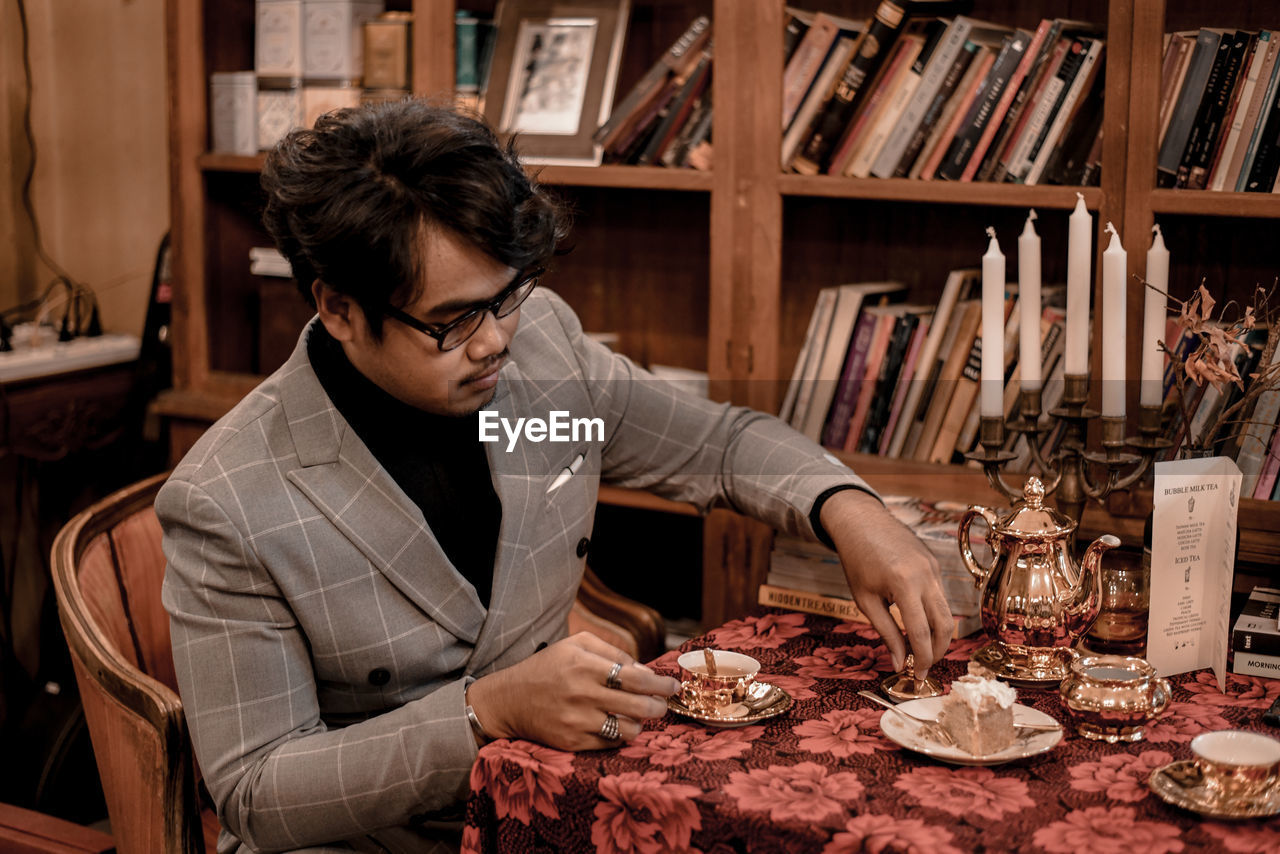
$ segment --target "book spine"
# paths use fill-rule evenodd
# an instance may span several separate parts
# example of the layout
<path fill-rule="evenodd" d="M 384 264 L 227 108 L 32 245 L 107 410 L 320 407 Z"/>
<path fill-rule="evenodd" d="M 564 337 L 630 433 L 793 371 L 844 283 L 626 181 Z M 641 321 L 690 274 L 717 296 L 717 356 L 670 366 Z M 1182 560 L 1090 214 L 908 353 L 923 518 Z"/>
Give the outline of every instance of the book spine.
<path fill-rule="evenodd" d="M 819 72 L 839 34 L 839 25 L 827 15 L 819 13 L 784 70 L 781 126 L 784 131 L 789 128 L 803 100 Z"/>
<path fill-rule="evenodd" d="M 874 316 L 862 311 L 857 321 L 837 390 L 837 396 L 831 410 L 821 444 L 827 447 L 839 448 L 843 446 L 848 430 L 850 418 L 856 406 L 863 380 L 866 356 L 874 335 L 876 325 Z"/>
<path fill-rule="evenodd" d="M 1052 123 L 1069 91 L 1089 52 L 1091 40 L 1078 36 L 1072 41 L 1055 75 L 1049 82 L 1035 107 L 1011 160 L 1005 181 L 1022 182 L 1030 171 L 1045 141 Z"/>
<path fill-rule="evenodd" d="M 1244 192 L 1269 192 L 1280 165 L 1280 147 L 1276 136 L 1280 131 L 1280 98 L 1274 96 L 1265 116 L 1259 115 L 1259 122 L 1263 127 L 1244 188 Z"/>
<path fill-rule="evenodd" d="M 1233 160 L 1230 172 L 1226 180 L 1224 189 L 1242 191 L 1252 164 L 1262 123 L 1272 99 L 1280 69 L 1280 64 L 1277 60 L 1280 53 L 1280 34 L 1271 33 L 1266 58 L 1255 88 L 1254 101 L 1250 106 L 1243 125 L 1237 155 Z"/>
<path fill-rule="evenodd" d="M 949 120 L 943 120 L 944 129 L 937 138 L 927 142 L 921 158 L 924 162 L 920 170 L 919 177 L 924 180 L 932 179 L 951 141 L 959 129 L 965 115 L 978 94 L 982 82 L 995 60 L 995 53 L 989 49 L 982 49 L 975 59 L 968 79 L 962 81 L 956 92 L 954 110 Z"/>
<path fill-rule="evenodd" d="M 916 161 L 921 155 L 926 142 L 943 113 L 945 108 L 978 52 L 978 47 L 974 42 L 966 41 L 952 63 L 942 84 L 935 93 L 934 97 L 926 109 L 920 122 L 906 145 L 891 177 L 906 177 Z"/>
<path fill-rule="evenodd" d="M 937 174 L 942 180 L 961 180 L 971 160 L 976 153 L 977 144 L 994 116 L 994 112 L 1022 59 L 1031 37 L 1030 33 L 1019 30 L 1010 35 L 1006 40 L 983 85 L 979 98 L 975 101 L 947 152 Z"/>
<path fill-rule="evenodd" d="M 893 330 L 876 385 L 863 433 L 858 444 L 858 450 L 863 453 L 875 453 L 880 445 L 881 435 L 886 425 L 898 377 L 903 367 L 906 351 L 919 321 L 917 315 L 907 314 L 898 319 Z"/>
<path fill-rule="evenodd" d="M 1270 450 L 1264 464 L 1252 497 L 1256 499 L 1265 500 L 1271 497 L 1277 481 L 1277 476 L 1280 472 L 1280 428 L 1273 432 Z"/>
<path fill-rule="evenodd" d="M 1040 90 L 1046 72 L 1054 60 L 1062 26 L 1060 21 L 1051 21 L 1043 39 L 1032 55 L 1029 69 L 1013 93 L 1013 97 L 994 138 L 990 143 L 974 178 L 978 181 L 992 181 L 1003 154 L 1011 140 L 1022 126 L 1026 109 L 1034 94 Z"/>
<path fill-rule="evenodd" d="M 594 142 L 606 146 L 641 107 L 661 86 L 670 71 L 684 61 L 690 51 L 696 49 L 709 34 L 710 20 L 708 16 L 698 16 L 671 46 L 661 59 L 651 67 L 641 79 L 613 109 L 608 120 L 598 128 L 593 137 Z"/>
<path fill-rule="evenodd" d="M 711 66 L 711 58 L 709 54 L 704 54 L 693 71 L 668 106 L 667 113 L 661 120 L 649 142 L 637 160 L 637 165 L 649 165 L 655 162 L 687 120 L 692 109 L 709 81 Z"/>
<path fill-rule="evenodd" d="M 1246 33 L 1240 32 L 1221 40 L 1192 131 L 1176 180 L 1176 186 L 1203 189 L 1208 162 L 1232 93 L 1248 39 Z"/>
<path fill-rule="evenodd" d="M 1230 126 L 1217 163 L 1210 178 L 1210 190 L 1221 191 L 1229 185 L 1234 187 L 1234 176 L 1238 175 L 1239 164 L 1242 159 L 1243 147 L 1241 140 L 1246 128 L 1246 122 L 1251 126 L 1257 115 L 1257 110 L 1254 106 L 1267 56 L 1272 47 L 1270 31 L 1262 30 L 1257 37 L 1252 58 L 1231 117 Z"/>
<path fill-rule="evenodd" d="M 1276 428 L 1277 418 L 1280 418 L 1280 389 L 1270 387 L 1259 395 L 1239 443 L 1237 463 L 1244 475 L 1241 487 L 1241 495 L 1252 495 L 1255 489 L 1264 464 L 1266 449 Z M 1280 363 L 1280 345 L 1271 353 L 1270 370 L 1275 371 Z"/>
<path fill-rule="evenodd" d="M 894 177 L 909 145 L 933 103 L 940 88 L 953 71 L 954 66 L 964 50 L 972 24 L 971 19 L 958 15 L 947 28 L 922 73 L 919 85 L 875 160 L 871 172 L 873 176 L 884 178 Z M 951 81 L 952 89 L 963 72 L 962 68 Z"/>
<path fill-rule="evenodd" d="M 1280 677 L 1280 656 L 1255 653 L 1244 653 L 1236 652 L 1233 659 L 1232 672 L 1239 674 L 1275 678 Z"/>
<path fill-rule="evenodd" d="M 890 0 L 881 0 L 860 49 L 845 70 L 827 108 L 823 113 L 797 159 L 797 167 L 804 160 L 812 175 L 825 171 L 842 134 L 849 126 L 868 88 L 866 84 L 883 63 L 887 53 L 896 41 L 906 22 L 906 15 L 903 8 Z"/>
<path fill-rule="evenodd" d="M 1221 40 L 1219 34 L 1203 28 L 1197 36 L 1196 42 L 1183 84 L 1158 156 L 1157 167 L 1157 182 L 1160 187 L 1170 188 L 1176 185 L 1178 168 L 1185 152 L 1199 104 Z"/>
<path fill-rule="evenodd" d="M 1053 118 L 1040 143 L 1032 164 L 1024 180 L 1028 184 L 1033 185 L 1039 183 L 1059 141 L 1069 124 L 1075 117 L 1083 97 L 1093 89 L 1093 81 L 1101 72 L 1100 64 L 1104 46 L 1101 40 L 1093 40 L 1070 84 L 1064 92 Z"/>
<path fill-rule="evenodd" d="M 1003 129 L 1005 121 L 1039 56 L 1052 25 L 1050 19 L 1043 19 L 1034 34 L 1029 34 L 1025 47 L 1021 49 L 1019 61 L 977 142 L 961 177 L 961 181 L 972 181 L 988 160 L 987 155 L 992 148 L 992 143 Z"/>
<path fill-rule="evenodd" d="M 922 318 L 915 331 L 900 373 L 888 421 L 881 435 L 881 442 L 877 450 L 880 455 L 889 455 L 905 403 L 913 385 L 917 361 L 932 324 L 932 318 Z"/>

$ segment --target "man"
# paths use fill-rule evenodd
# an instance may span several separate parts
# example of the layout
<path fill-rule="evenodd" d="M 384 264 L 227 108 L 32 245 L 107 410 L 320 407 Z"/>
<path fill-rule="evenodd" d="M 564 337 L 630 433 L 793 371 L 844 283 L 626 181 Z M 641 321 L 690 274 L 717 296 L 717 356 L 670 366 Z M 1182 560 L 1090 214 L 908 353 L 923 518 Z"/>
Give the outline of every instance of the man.
<path fill-rule="evenodd" d="M 567 750 L 600 749 L 634 737 L 678 686 L 592 636 L 563 637 L 581 574 L 600 480 L 638 487 L 706 508 L 723 502 L 785 530 L 829 537 L 843 557 L 857 600 L 881 631 L 899 667 L 906 649 L 886 605 L 896 601 L 921 670 L 943 653 L 953 628 L 931 556 L 847 468 L 775 418 L 683 395 L 586 337 L 566 303 L 536 284 L 566 231 L 564 216 L 482 123 L 418 101 L 343 110 L 289 135 L 269 156 L 263 172 L 267 225 L 317 312 L 288 361 L 208 432 L 180 464 L 157 498 L 169 568 L 164 587 L 179 683 L 199 764 L 223 826 L 220 851 L 333 846 L 418 851 L 456 819 L 478 743 L 493 737 L 522 737 Z M 479 441 L 483 425 L 549 416 L 556 411 L 600 426 L 571 441 Z"/>

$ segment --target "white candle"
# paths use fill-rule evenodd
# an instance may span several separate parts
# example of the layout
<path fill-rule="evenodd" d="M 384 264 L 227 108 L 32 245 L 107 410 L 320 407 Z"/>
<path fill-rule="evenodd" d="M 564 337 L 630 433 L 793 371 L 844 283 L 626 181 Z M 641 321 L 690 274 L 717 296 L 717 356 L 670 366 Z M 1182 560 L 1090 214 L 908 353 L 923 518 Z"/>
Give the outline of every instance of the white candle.
<path fill-rule="evenodd" d="M 1041 298 L 1041 242 L 1032 222 L 1036 219 L 1035 211 L 1031 210 L 1018 241 L 1019 292 L 1020 318 L 1019 322 L 1021 387 L 1025 390 L 1035 390 L 1041 388 L 1041 342 L 1040 338 Z"/>
<path fill-rule="evenodd" d="M 990 237 L 988 250 L 982 259 L 982 312 L 980 392 L 980 415 L 984 417 L 1003 417 L 1003 375 L 1004 357 L 1003 353 L 1005 273 L 1005 258 L 998 245 L 994 228 L 989 227 L 986 232 Z"/>
<path fill-rule="evenodd" d="M 1088 374 L 1088 357 L 1092 230 L 1093 226 L 1092 217 L 1085 206 L 1083 194 L 1077 193 L 1078 202 L 1069 218 L 1069 234 L 1067 276 L 1067 312 L 1064 363 L 1065 374 L 1075 376 Z"/>
<path fill-rule="evenodd" d="M 1146 278 L 1142 348 L 1140 403 L 1144 406 L 1160 406 L 1163 401 L 1163 376 L 1165 355 L 1159 347 L 1166 331 L 1169 254 L 1164 242 L 1159 224 L 1153 226 L 1154 237 L 1146 258 Z"/>
<path fill-rule="evenodd" d="M 1111 235 L 1109 244 L 1103 255 L 1102 382 L 1102 416 L 1123 418 L 1125 414 L 1125 378 L 1126 306 L 1125 282 L 1127 274 L 1127 257 L 1114 226 L 1108 221 L 1106 229 Z"/>

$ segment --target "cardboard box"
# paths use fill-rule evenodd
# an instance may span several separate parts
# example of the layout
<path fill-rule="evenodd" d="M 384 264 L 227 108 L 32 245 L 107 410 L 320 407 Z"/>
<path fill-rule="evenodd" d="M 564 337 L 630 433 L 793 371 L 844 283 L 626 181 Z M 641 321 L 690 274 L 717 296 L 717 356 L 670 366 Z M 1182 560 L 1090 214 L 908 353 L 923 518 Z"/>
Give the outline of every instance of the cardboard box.
<path fill-rule="evenodd" d="M 318 79 L 333 80 L 359 80 L 363 75 L 363 29 L 366 22 L 377 18 L 384 8 L 382 0 L 303 0 L 303 46 L 302 75 L 310 81 Z"/>
<path fill-rule="evenodd" d="M 211 150 L 215 152 L 242 155 L 254 155 L 258 150 L 258 141 L 256 107 L 257 82 L 253 71 L 217 72 L 210 75 L 210 122 Z"/>
<path fill-rule="evenodd" d="M 301 77 L 303 67 L 303 0 L 256 0 L 255 53 L 255 71 L 259 76 L 293 78 Z"/>

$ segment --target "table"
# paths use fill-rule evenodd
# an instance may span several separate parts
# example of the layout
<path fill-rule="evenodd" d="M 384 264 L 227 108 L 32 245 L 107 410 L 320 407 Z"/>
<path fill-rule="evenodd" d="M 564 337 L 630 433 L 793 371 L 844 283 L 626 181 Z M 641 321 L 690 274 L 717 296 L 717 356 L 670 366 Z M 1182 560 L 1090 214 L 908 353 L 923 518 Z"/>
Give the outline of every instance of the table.
<path fill-rule="evenodd" d="M 1280 692 L 1280 681 L 1232 674 L 1223 695 L 1208 670 L 1175 676 L 1171 707 L 1136 744 L 1108 745 L 1068 733 L 1052 752 L 991 768 L 946 765 L 900 748 L 881 734 L 878 722 L 883 710 L 855 693 L 876 686 L 892 670 L 887 650 L 870 627 L 812 615 L 762 609 L 685 644 L 682 650 L 709 645 L 746 652 L 761 661 L 761 673 L 794 696 L 787 714 L 738 729 L 711 729 L 672 714 L 648 723 L 637 740 L 613 749 L 572 754 L 521 741 L 500 740 L 482 747 L 472 772 L 462 850 L 475 852 L 580 851 L 684 851 L 889 852 L 1040 851 L 1052 854 L 1157 854 L 1188 851 L 1280 851 L 1280 818 L 1233 822 L 1209 820 L 1166 804 L 1146 787 L 1151 770 L 1176 759 L 1188 759 L 1190 739 L 1202 731 L 1237 728 L 1280 734 L 1259 719 Z M 946 684 L 964 672 L 971 652 L 986 639 L 979 635 L 954 641 L 947 656 L 930 672 Z M 1064 711 L 1056 692 L 1019 689 L 1019 701 L 1063 720 Z M 655 660 L 654 669 L 676 676 L 676 651 Z"/>

